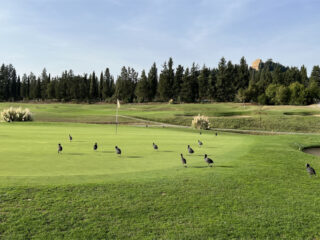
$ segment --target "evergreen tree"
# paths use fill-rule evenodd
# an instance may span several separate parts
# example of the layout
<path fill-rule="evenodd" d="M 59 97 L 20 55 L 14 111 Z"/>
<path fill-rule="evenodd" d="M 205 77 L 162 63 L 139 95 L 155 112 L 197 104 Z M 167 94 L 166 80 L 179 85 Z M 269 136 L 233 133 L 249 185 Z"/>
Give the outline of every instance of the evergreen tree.
<path fill-rule="evenodd" d="M 48 97 L 47 92 L 47 88 L 50 81 L 49 76 L 48 76 L 46 68 L 44 68 L 41 75 L 41 97 L 42 99 L 46 99 Z"/>
<path fill-rule="evenodd" d="M 175 73 L 173 85 L 173 98 L 176 100 L 180 99 L 181 86 L 183 81 L 183 77 L 184 69 L 181 65 L 178 65 L 178 66 Z"/>
<path fill-rule="evenodd" d="M 98 95 L 98 86 L 97 79 L 95 75 L 95 74 L 94 70 L 91 76 L 90 74 L 90 90 L 89 95 L 90 99 L 97 99 Z"/>
<path fill-rule="evenodd" d="M 150 95 L 149 90 L 150 89 L 148 80 L 144 70 L 143 70 L 141 74 L 141 76 L 137 84 L 135 91 L 135 95 L 136 95 L 139 102 L 143 102 L 148 101 L 148 99 Z"/>
<path fill-rule="evenodd" d="M 150 88 L 149 93 L 150 95 L 148 97 L 151 102 L 155 97 L 156 97 L 158 85 L 158 75 L 157 70 L 156 63 L 153 63 L 153 64 L 148 74 L 148 84 Z"/>
<path fill-rule="evenodd" d="M 209 98 L 209 93 L 208 89 L 209 85 L 209 80 L 210 70 L 205 66 L 204 65 L 201 71 L 200 70 L 200 75 L 198 77 L 198 88 L 199 94 L 198 92 L 199 98 L 200 102 L 201 101 L 205 99 Z"/>
<path fill-rule="evenodd" d="M 125 102 L 133 102 L 135 95 L 134 93 L 137 82 L 138 73 L 132 68 L 128 67 L 128 68 L 123 67 L 116 83 L 115 92 L 115 97 Z"/>
<path fill-rule="evenodd" d="M 239 89 L 243 89 L 247 88 L 249 84 L 249 80 L 250 74 L 248 66 L 244 57 L 242 57 L 240 61 L 240 65 L 236 65 L 235 68 L 236 74 L 234 83 L 235 91 L 238 91 Z"/>
<path fill-rule="evenodd" d="M 303 64 L 300 69 L 300 74 L 301 82 L 306 88 L 309 84 L 309 79 L 307 75 L 307 70 L 305 66 Z"/>
<path fill-rule="evenodd" d="M 234 74 L 234 68 L 230 60 L 226 66 L 226 62 L 224 58 L 222 58 L 219 63 L 218 68 L 216 86 L 216 97 L 217 101 L 233 101 L 235 97 L 235 93 L 234 88 L 232 82 Z"/>
<path fill-rule="evenodd" d="M 106 68 L 104 75 L 104 80 L 102 92 L 103 99 L 111 98 L 114 92 L 114 83 L 113 76 L 110 75 L 110 73 L 109 68 Z"/>
<path fill-rule="evenodd" d="M 167 101 L 173 97 L 173 87 L 174 77 L 173 62 L 172 58 L 169 58 L 168 64 L 167 66 L 166 61 L 163 66 L 163 70 L 161 71 L 158 88 L 159 96 L 162 101 Z"/>
<path fill-rule="evenodd" d="M 99 83 L 99 87 L 98 91 L 99 99 L 102 100 L 103 98 L 103 87 L 105 80 L 103 74 L 103 72 L 101 72 L 100 77 Z"/>
<path fill-rule="evenodd" d="M 190 77 L 191 85 L 192 95 L 191 97 L 193 100 L 194 103 L 199 97 L 199 90 L 198 81 L 198 77 L 200 73 L 199 68 L 199 66 L 194 63 L 193 63 L 191 68 L 190 71 Z"/>
<path fill-rule="evenodd" d="M 317 65 L 313 67 L 310 78 L 310 82 L 314 82 L 317 83 L 318 87 L 320 87 L 320 69 L 319 65 Z"/>
<path fill-rule="evenodd" d="M 211 99 L 215 100 L 216 98 L 216 71 L 217 73 L 216 69 L 214 69 L 210 71 L 208 78 L 208 95 Z"/>
<path fill-rule="evenodd" d="M 182 82 L 180 95 L 181 101 L 186 102 L 194 102 L 194 96 L 192 88 L 192 81 L 190 75 L 189 68 L 186 68 L 186 69 L 183 76 L 183 82 Z"/>

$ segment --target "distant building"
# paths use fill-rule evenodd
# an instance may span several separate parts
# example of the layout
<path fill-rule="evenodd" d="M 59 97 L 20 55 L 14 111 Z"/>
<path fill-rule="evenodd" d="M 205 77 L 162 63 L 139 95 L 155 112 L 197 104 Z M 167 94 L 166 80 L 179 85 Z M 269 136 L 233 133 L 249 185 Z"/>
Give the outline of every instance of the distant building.
<path fill-rule="evenodd" d="M 260 69 L 260 65 L 262 62 L 262 60 L 261 59 L 257 59 L 252 63 L 251 67 L 256 70 L 258 71 Z"/>

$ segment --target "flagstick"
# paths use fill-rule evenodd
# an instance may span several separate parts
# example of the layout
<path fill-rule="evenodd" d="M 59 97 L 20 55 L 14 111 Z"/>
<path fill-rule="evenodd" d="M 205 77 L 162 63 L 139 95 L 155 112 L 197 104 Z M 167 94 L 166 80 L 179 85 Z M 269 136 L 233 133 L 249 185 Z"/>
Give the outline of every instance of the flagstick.
<path fill-rule="evenodd" d="M 117 134 L 118 120 L 118 107 L 117 105 L 116 112 L 116 136 Z"/>

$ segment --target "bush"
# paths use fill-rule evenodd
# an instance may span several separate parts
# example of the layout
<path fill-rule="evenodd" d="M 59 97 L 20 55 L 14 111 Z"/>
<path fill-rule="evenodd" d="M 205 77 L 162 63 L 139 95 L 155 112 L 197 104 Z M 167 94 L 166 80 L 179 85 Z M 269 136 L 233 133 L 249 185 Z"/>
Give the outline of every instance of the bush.
<path fill-rule="evenodd" d="M 21 121 L 32 121 L 32 114 L 28 108 L 24 109 L 20 108 L 22 107 L 16 108 L 11 107 L 7 109 L 4 109 L 1 113 L 1 120 L 6 122 Z"/>
<path fill-rule="evenodd" d="M 194 117 L 192 121 L 192 126 L 193 128 L 206 130 L 210 129 L 210 125 L 209 118 L 206 116 L 201 116 L 199 113 L 199 115 Z"/>

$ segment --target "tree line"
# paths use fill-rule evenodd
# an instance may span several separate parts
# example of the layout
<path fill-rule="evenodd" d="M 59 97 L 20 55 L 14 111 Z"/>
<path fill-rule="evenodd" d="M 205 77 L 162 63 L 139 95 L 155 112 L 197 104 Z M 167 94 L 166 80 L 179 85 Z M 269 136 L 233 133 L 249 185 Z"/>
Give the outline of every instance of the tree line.
<path fill-rule="evenodd" d="M 72 70 L 65 71 L 59 76 L 51 77 L 44 68 L 39 77 L 32 73 L 17 76 L 15 68 L 11 64 L 7 65 L 3 64 L 0 69 L 0 101 L 42 100 L 69 101 L 99 101 L 114 102 L 117 98 L 124 102 L 137 102 L 168 101 L 172 99 L 176 102 L 185 102 L 189 103 L 198 102 L 252 102 L 262 104 L 294 104 L 299 105 L 317 103 L 320 98 L 320 67 L 317 65 L 313 67 L 310 77 L 308 77 L 306 68 L 288 67 L 274 62 L 270 59 L 265 62 L 261 62 L 258 70 L 249 67 L 243 56 L 238 65 L 222 58 L 216 68 L 210 68 L 206 66 L 200 67 L 194 63 L 189 67 L 178 65 L 175 69 L 172 57 L 166 63 L 165 61 L 159 73 L 155 62 L 147 73 L 144 69 L 140 75 L 132 67 L 122 67 L 120 75 L 115 80 L 108 67 L 98 75 L 94 72 L 90 74 L 75 75 Z"/>

